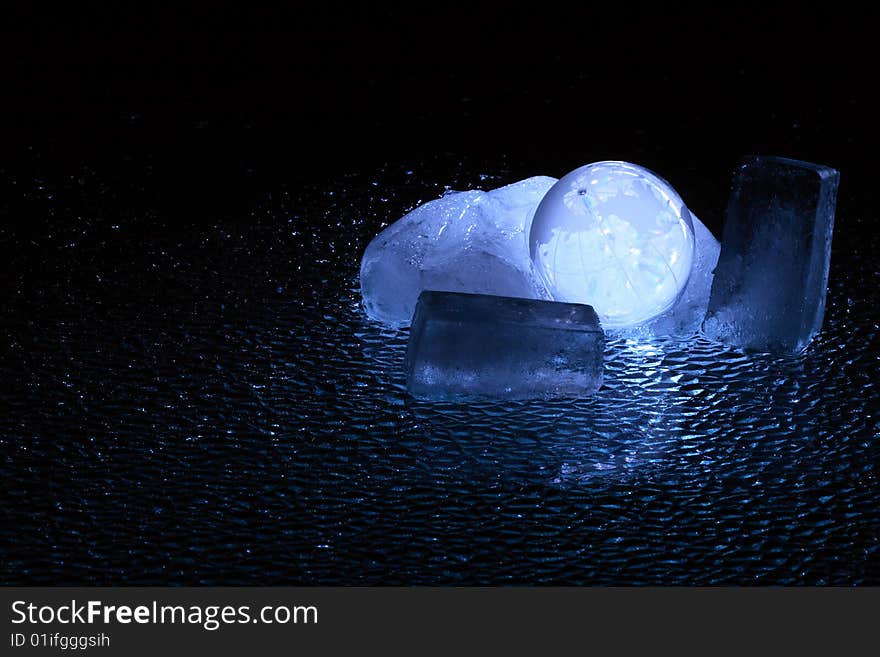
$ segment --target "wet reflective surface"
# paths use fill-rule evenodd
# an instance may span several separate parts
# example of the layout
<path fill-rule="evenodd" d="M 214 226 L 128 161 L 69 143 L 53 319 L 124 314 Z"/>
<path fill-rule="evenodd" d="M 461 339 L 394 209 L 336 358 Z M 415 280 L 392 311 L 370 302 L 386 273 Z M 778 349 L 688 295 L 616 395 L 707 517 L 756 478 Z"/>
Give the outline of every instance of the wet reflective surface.
<path fill-rule="evenodd" d="M 380 228 L 451 185 L 458 189 L 494 187 L 545 171 L 500 171 L 416 163 L 353 174 L 322 185 L 254 184 L 253 201 L 229 208 L 219 199 L 169 215 L 166 200 L 152 190 L 150 167 L 136 161 L 116 177 L 85 168 L 37 177 L 4 170 L 2 213 L 14 223 L 1 229 L 3 306 L 0 322 L 0 478 L 3 482 L 2 579 L 5 583 L 101 584 L 200 583 L 220 584 L 731 583 L 880 583 L 880 419 L 877 236 L 842 197 L 836 226 L 825 327 L 803 358 L 745 356 L 699 339 L 685 343 L 607 343 L 605 386 L 592 401 L 455 404 L 415 402 L 403 394 L 405 333 L 383 329 L 367 320 L 360 306 L 356 272 L 363 249 Z"/>

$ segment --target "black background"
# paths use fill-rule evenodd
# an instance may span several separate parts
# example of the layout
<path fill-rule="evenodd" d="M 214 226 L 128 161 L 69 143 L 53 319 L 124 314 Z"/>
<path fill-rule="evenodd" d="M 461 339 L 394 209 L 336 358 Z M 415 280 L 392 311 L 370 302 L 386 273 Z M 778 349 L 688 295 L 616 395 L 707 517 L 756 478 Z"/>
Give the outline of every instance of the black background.
<path fill-rule="evenodd" d="M 207 13 L 179 11 L 121 12 L 103 7 L 63 16 L 23 11 L 6 16 L 3 50 L 5 162 L 17 162 L 12 145 L 35 146 L 48 160 L 113 164 L 128 152 L 146 152 L 154 161 L 158 184 L 172 211 L 186 202 L 236 210 L 253 200 L 236 191 L 248 168 L 283 179 L 323 179 L 401 159 L 467 155 L 490 163 L 503 158 L 557 177 L 582 162 L 600 159 L 630 159 L 661 172 L 673 182 L 699 176 L 705 183 L 690 190 L 689 203 L 713 225 L 723 207 L 730 168 L 745 153 L 779 154 L 833 165 L 844 172 L 844 193 L 870 183 L 864 157 L 876 135 L 871 89 L 875 76 L 874 11 L 820 3 L 783 8 L 761 3 L 737 3 L 737 9 L 707 9 L 700 3 L 638 3 L 478 8 L 471 3 L 347 5 L 323 2 L 258 13 L 219 8 Z"/>
<path fill-rule="evenodd" d="M 507 183 L 536 173 L 557 176 L 592 160 L 623 159 L 647 166 L 669 179 L 700 218 L 720 236 L 731 168 L 746 154 L 782 155 L 834 166 L 842 172 L 833 264 L 845 272 L 850 251 L 873 243 L 876 52 L 876 12 L 826 3 L 785 8 L 739 2 L 735 10 L 707 8 L 705 3 L 533 4 L 523 9 L 507 6 L 314 3 L 257 13 L 230 9 L 124 11 L 99 6 L 65 14 L 25 9 L 4 12 L 0 56 L 0 295 L 3 345 L 0 405 L 4 477 L 4 583 L 485 583 L 533 581 L 531 556 L 485 556 L 483 571 L 462 562 L 439 568 L 394 532 L 407 498 L 377 495 L 378 515 L 346 516 L 345 486 L 326 517 L 312 509 L 348 466 L 355 475 L 369 449 L 315 441 L 249 450 L 249 432 L 262 416 L 211 390 L 259 377 L 264 363 L 247 350 L 253 322 L 276 321 L 269 311 L 276 288 L 313 296 L 314 323 L 334 319 L 319 291 L 350 285 L 325 273 L 349 266 L 380 226 L 449 184 L 478 185 L 484 174 Z M 846 507 L 831 512 L 832 534 L 847 545 L 758 570 L 764 543 L 747 546 L 736 569 L 711 572 L 674 550 L 653 556 L 651 574 L 607 569 L 598 555 L 594 570 L 546 575 L 541 581 L 569 583 L 877 582 L 876 463 L 872 475 L 855 481 L 867 522 L 852 528 Z M 364 523 L 389 532 L 325 558 L 324 528 Z M 876 268 L 858 272 L 860 324 L 874 348 Z M 274 508 L 288 454 L 303 467 L 302 501 Z M 417 170 L 387 211 L 361 193 L 376 177 L 392 186 L 406 180 L 403 169 Z M 354 228 L 335 216 L 324 191 L 347 187 L 350 207 L 367 216 Z M 175 441 L 180 423 L 205 420 L 209 436 L 191 449 Z M 493 518 L 501 503 L 481 498 L 476 480 L 464 516 Z M 321 414 L 319 393 L 332 402 L 331 383 L 296 400 L 310 421 Z M 282 308 L 278 335 L 315 332 Z M 877 426 L 866 407 L 854 431 L 868 446 Z M 171 410 L 163 404 L 179 384 L 198 400 Z M 864 361 L 852 359 L 853 373 L 876 402 Z M 328 413 L 326 424 L 338 433 L 361 432 Z M 381 449 L 392 469 L 400 430 Z M 578 511 L 581 501 L 564 497 L 558 520 Z M 769 547 L 790 555 L 786 537 L 773 535 Z M 776 511 L 768 508 L 754 522 L 776 526 Z M 474 528 L 449 525 L 441 530 L 461 538 Z M 296 236 L 287 238 L 287 216 L 296 217 Z M 302 368 L 324 369 L 304 352 Z M 490 569 L 499 564 L 512 567 L 503 578 Z M 784 491 L 767 506 L 788 504 Z M 819 548 L 805 538 L 800 553 Z M 861 252 L 858 268 L 874 260 Z M 826 426 L 852 418 L 823 418 Z"/>

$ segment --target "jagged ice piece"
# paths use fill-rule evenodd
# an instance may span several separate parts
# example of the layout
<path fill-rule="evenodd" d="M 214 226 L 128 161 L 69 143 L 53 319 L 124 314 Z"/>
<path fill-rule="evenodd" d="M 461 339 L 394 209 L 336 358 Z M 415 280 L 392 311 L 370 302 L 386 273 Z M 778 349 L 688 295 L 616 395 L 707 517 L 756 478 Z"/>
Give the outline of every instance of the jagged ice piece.
<path fill-rule="evenodd" d="M 362 258 L 360 274 L 361 291 L 366 312 L 370 318 L 392 326 L 409 325 L 420 291 L 428 289 L 531 298 L 550 298 L 534 269 L 529 255 L 528 238 L 531 221 L 538 203 L 557 179 L 537 176 L 488 192 L 478 191 L 454 192 L 420 206 L 384 230 L 371 241 Z"/>

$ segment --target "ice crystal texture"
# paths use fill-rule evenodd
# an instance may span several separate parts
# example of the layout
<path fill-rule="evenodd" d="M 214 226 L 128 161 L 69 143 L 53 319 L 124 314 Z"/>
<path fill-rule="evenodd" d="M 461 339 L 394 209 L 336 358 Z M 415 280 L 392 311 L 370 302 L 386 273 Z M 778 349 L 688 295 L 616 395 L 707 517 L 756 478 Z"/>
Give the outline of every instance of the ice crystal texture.
<path fill-rule="evenodd" d="M 832 234 L 839 173 L 829 167 L 777 157 L 754 157 L 743 162 L 735 172 L 728 206 L 721 251 L 704 329 L 708 336 L 732 345 L 760 351 L 798 353 L 804 350 L 822 325 L 830 260 Z"/>
<path fill-rule="evenodd" d="M 415 397 L 431 399 L 452 399 L 485 397 L 511 399 L 586 397 L 596 392 L 602 386 L 604 335 L 595 311 L 587 305 L 494 296 L 425 291 L 420 295 L 410 334 L 406 359 L 407 389 Z"/>
<path fill-rule="evenodd" d="M 624 162 L 607 161 L 590 164 L 574 170 L 558 181 L 543 198 L 536 212 L 530 231 L 531 256 L 552 297 L 557 300 L 591 304 L 595 309 L 608 328 L 637 326 L 667 311 L 683 291 L 690 275 L 694 252 L 694 231 L 689 212 L 673 187 L 644 167 Z"/>
<path fill-rule="evenodd" d="M 365 310 L 370 317 L 390 326 L 404 326 L 410 323 L 419 293 L 425 289 L 529 298 L 547 298 L 547 294 L 535 273 L 528 255 L 527 235 L 532 216 L 539 201 L 555 182 L 553 178 L 537 176 L 488 192 L 478 191 L 454 192 L 420 206 L 384 230 L 371 241 L 362 258 L 360 274 L 361 288 Z"/>

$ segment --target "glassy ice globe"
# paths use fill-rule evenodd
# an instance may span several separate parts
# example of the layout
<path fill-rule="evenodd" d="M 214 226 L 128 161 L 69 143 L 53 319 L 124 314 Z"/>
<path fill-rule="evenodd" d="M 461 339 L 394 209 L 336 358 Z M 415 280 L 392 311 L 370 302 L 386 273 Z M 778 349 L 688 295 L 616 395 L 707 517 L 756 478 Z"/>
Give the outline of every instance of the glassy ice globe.
<path fill-rule="evenodd" d="M 661 178 L 645 168 L 627 162 L 603 161 L 580 167 L 561 178 L 545 195 L 536 210 L 530 231 L 530 252 L 537 270 L 555 300 L 589 304 L 595 309 L 606 327 L 627 327 L 642 323 L 666 311 L 680 295 L 689 277 L 694 257 L 694 231 L 690 214 L 675 190 Z"/>

